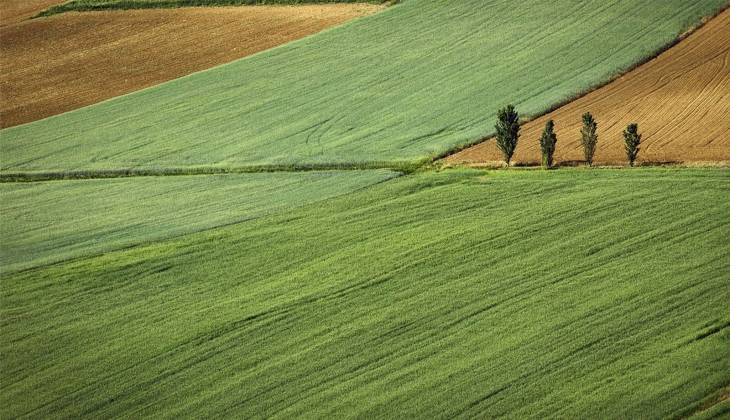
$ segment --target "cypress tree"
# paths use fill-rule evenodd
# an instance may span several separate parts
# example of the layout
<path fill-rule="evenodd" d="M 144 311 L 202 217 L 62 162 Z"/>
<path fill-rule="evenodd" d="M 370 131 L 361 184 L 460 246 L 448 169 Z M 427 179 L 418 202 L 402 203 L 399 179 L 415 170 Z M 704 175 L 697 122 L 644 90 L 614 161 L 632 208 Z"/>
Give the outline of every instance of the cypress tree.
<path fill-rule="evenodd" d="M 501 110 L 499 110 L 497 124 L 495 125 L 496 133 L 496 142 L 497 146 L 504 156 L 504 159 L 508 166 L 516 148 L 519 137 L 520 126 L 519 125 L 519 116 L 513 105 L 509 105 Z"/>
<path fill-rule="evenodd" d="M 542 153 L 542 165 L 546 168 L 552 167 L 553 163 L 553 158 L 556 146 L 557 140 L 556 134 L 554 132 L 554 120 L 548 120 L 542 133 L 540 140 L 540 145 Z"/>
<path fill-rule="evenodd" d="M 596 148 L 598 139 L 597 130 L 597 123 L 590 112 L 588 112 L 582 115 L 583 125 L 581 129 L 581 141 L 584 151 L 584 156 L 586 161 L 589 166 L 592 166 L 593 158 Z"/>
<path fill-rule="evenodd" d="M 634 123 L 628 125 L 626 129 L 623 133 L 625 142 L 625 149 L 630 166 L 634 167 L 633 166 L 640 149 L 641 135 L 638 131 L 638 124 Z"/>

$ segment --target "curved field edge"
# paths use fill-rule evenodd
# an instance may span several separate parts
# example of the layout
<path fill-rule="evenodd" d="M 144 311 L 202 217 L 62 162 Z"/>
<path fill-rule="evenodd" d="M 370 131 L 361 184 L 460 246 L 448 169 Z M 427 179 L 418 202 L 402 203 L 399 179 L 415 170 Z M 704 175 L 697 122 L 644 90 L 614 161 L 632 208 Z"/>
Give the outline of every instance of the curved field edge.
<path fill-rule="evenodd" d="M 624 2 L 586 2 L 576 9 L 573 2 L 532 2 L 529 8 L 513 8 L 510 2 L 493 0 L 487 4 L 475 0 L 447 3 L 425 0 L 409 0 L 374 15 L 258 55 L 98 105 L 23 126 L 0 131 L 4 153 L 2 171 L 50 170 L 55 171 L 157 166 L 319 164 L 431 159 L 491 133 L 495 109 L 511 101 L 526 113 L 539 113 L 553 104 L 608 79 L 675 39 L 682 31 L 726 5 L 724 1 L 642 3 L 629 5 Z"/>
<path fill-rule="evenodd" d="M 2 18 L 0 21 L 0 27 L 11 25 L 32 17 L 52 6 L 62 2 L 64 0 L 4 0 L 0 6 L 0 14 L 2 14 Z"/>
<path fill-rule="evenodd" d="M 728 286 L 728 171 L 639 169 L 587 171 L 442 171 L 406 176 L 357 193 L 244 223 L 132 249 L 4 276 L 1 290 L 3 392 L 0 397 L 3 416 L 134 417 L 362 416 L 379 417 L 397 412 L 410 417 L 668 417 L 690 413 L 730 381 Z"/>
<path fill-rule="evenodd" d="M 125 178 L 0 184 L 0 211 L 4 219 L 0 227 L 0 264 L 3 276 L 13 272 L 73 259 L 82 258 L 227 225 L 240 223 L 278 212 L 288 212 L 297 207 L 349 193 L 395 177 L 397 173 L 385 170 L 368 171 L 234 174 L 222 175 Z"/>
<path fill-rule="evenodd" d="M 645 163 L 730 162 L 730 145 L 725 134 L 730 130 L 730 109 L 722 105 L 730 102 L 730 10 L 725 10 L 684 36 L 681 41 L 654 59 L 602 87 L 523 125 L 520 139 L 513 160 L 517 165 L 536 165 L 540 160 L 539 137 L 547 120 L 554 120 L 559 142 L 555 157 L 558 164 L 570 165 L 583 160 L 579 137 L 581 114 L 590 111 L 598 121 L 599 146 L 594 160 L 601 163 L 626 163 L 621 131 L 631 122 L 638 122 L 643 137 L 638 163 Z M 500 164 L 502 157 L 490 138 L 479 144 L 446 157 L 444 163 L 478 165 Z"/>
<path fill-rule="evenodd" d="M 322 5 L 192 8 L 156 10 L 139 10 L 66 14 L 46 19 L 30 20 L 0 27 L 0 97 L 0 127 L 11 127 L 70 111 L 239 59 L 312 34 L 352 19 L 379 11 L 384 7 L 373 4 L 331 4 Z M 5 11 L 9 4 L 0 3 L 0 13 Z M 11 0 L 11 6 L 19 0 Z"/>
<path fill-rule="evenodd" d="M 53 6 L 39 13 L 36 17 L 45 17 L 61 13 L 74 11 L 79 12 L 111 10 L 152 9 L 163 8 L 241 6 L 272 5 L 330 4 L 340 3 L 345 4 L 352 3 L 377 4 L 392 3 L 392 0 L 70 0 L 62 4 Z"/>

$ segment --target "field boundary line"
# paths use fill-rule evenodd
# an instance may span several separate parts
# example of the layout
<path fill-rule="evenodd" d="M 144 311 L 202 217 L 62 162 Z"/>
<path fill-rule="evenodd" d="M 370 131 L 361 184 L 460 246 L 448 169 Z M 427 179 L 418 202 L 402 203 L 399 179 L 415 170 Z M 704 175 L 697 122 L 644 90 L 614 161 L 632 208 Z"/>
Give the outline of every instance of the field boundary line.
<path fill-rule="evenodd" d="M 580 91 L 561 100 L 541 111 L 526 116 L 520 119 L 520 125 L 524 125 L 547 115 L 581 98 L 614 82 L 650 62 L 655 60 L 660 56 L 668 51 L 692 35 L 711 21 L 730 8 L 730 0 L 728 0 L 724 6 L 720 6 L 714 13 L 701 19 L 699 23 L 689 27 L 673 39 L 661 46 L 655 51 L 623 70 L 619 71 L 604 81 L 597 84 L 587 89 Z M 495 138 L 495 133 L 490 133 L 473 141 L 458 145 L 440 154 L 434 159 L 435 161 L 442 160 L 470 148 Z"/>
<path fill-rule="evenodd" d="M 32 16 L 31 20 L 71 12 L 77 12 L 81 13 L 90 12 L 125 10 L 169 9 L 188 8 L 238 7 L 273 6 L 290 6 L 336 4 L 358 4 L 356 3 L 379 5 L 387 7 L 397 4 L 400 0 L 369 0 L 326 2 L 316 1 L 297 1 L 293 0 L 277 2 L 267 2 L 263 0 L 211 0 L 207 2 L 203 0 L 167 0 L 155 2 L 150 2 L 135 0 L 126 0 L 128 1 L 93 4 L 80 4 L 70 1 L 49 7 Z"/>
<path fill-rule="evenodd" d="M 431 162 L 431 158 L 417 161 L 373 162 L 344 163 L 260 165 L 240 166 L 236 167 L 204 166 L 157 168 L 129 168 L 65 171 L 32 171 L 0 172 L 0 183 L 32 182 L 63 180 L 102 179 L 136 177 L 168 176 L 218 175 L 229 174 L 260 173 L 289 172 L 338 171 L 349 171 L 385 169 L 404 174 L 411 173 Z"/>
<path fill-rule="evenodd" d="M 0 172 L 0 183 L 22 183 L 73 180 L 107 179 L 141 177 L 221 175 L 267 173 L 324 172 L 343 171 L 387 170 L 404 175 L 422 171 L 468 168 L 480 170 L 499 171 L 504 170 L 521 171 L 543 170 L 541 165 L 520 165 L 507 167 L 501 162 L 489 162 L 477 164 L 443 164 L 443 161 L 429 158 L 416 161 L 394 162 L 372 162 L 329 164 L 269 165 L 257 165 L 233 167 L 204 166 L 159 168 L 130 168 L 66 171 L 34 171 Z M 636 165 L 636 169 L 659 168 L 691 169 L 698 168 L 726 170 L 730 168 L 730 162 L 726 161 L 708 162 L 646 162 Z M 570 162 L 566 164 L 557 165 L 550 170 L 588 169 L 583 163 Z M 608 169 L 633 169 L 621 164 L 598 164 L 589 168 L 593 170 Z"/>

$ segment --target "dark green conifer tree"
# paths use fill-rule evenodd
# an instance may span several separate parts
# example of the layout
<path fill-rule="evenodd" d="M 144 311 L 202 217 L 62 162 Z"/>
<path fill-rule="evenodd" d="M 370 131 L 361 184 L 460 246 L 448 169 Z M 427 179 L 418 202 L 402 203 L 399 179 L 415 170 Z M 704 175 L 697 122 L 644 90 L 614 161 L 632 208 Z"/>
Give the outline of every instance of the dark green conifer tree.
<path fill-rule="evenodd" d="M 553 165 L 553 158 L 556 146 L 557 140 L 556 134 L 554 132 L 554 120 L 548 120 L 543 131 L 542 135 L 540 139 L 540 145 L 542 153 L 542 163 L 543 167 L 547 168 L 551 168 Z"/>
<path fill-rule="evenodd" d="M 638 154 L 640 149 L 641 135 L 638 131 L 638 124 L 633 123 L 628 125 L 626 129 L 623 133 L 625 142 L 625 150 L 629 161 L 629 165 L 633 167 Z"/>
<path fill-rule="evenodd" d="M 519 123 L 519 116 L 513 105 L 509 105 L 498 111 L 498 120 L 495 126 L 496 132 L 496 142 L 497 146 L 502 153 L 508 167 L 512 157 L 516 148 L 519 137 L 519 132 L 520 128 Z"/>
<path fill-rule="evenodd" d="M 581 129 L 581 142 L 583 147 L 585 160 L 589 166 L 592 166 L 594 154 L 595 154 L 598 139 L 597 130 L 597 123 L 590 112 L 588 112 L 582 115 L 583 125 Z"/>

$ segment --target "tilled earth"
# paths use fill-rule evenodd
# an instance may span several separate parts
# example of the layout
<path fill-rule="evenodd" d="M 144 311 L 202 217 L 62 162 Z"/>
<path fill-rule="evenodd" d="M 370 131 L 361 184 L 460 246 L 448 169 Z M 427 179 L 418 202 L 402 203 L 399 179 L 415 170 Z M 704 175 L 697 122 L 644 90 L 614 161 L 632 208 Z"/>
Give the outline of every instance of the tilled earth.
<path fill-rule="evenodd" d="M 540 162 L 539 138 L 547 120 L 555 120 L 557 139 L 556 162 L 566 164 L 583 161 L 583 154 L 580 142 L 581 114 L 590 111 L 598 121 L 599 141 L 595 158 L 596 162 L 610 164 L 626 162 L 622 131 L 631 122 L 637 122 L 644 138 L 638 161 L 655 163 L 730 162 L 730 9 L 718 16 L 684 40 L 655 59 L 607 85 L 523 126 L 513 161 L 518 164 L 535 164 Z M 449 164 L 493 164 L 503 159 L 493 140 L 489 140 L 447 158 Z"/>
<path fill-rule="evenodd" d="M 256 53 L 311 34 L 354 18 L 375 12 L 383 6 L 354 4 L 157 9 L 99 12 L 65 13 L 45 18 L 27 19 L 55 1 L 34 0 L 35 8 L 21 0 L 3 2 L 0 36 L 0 127 L 14 126 L 61 113 L 154 85 Z"/>

